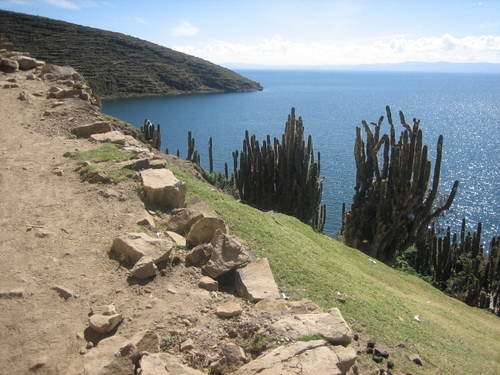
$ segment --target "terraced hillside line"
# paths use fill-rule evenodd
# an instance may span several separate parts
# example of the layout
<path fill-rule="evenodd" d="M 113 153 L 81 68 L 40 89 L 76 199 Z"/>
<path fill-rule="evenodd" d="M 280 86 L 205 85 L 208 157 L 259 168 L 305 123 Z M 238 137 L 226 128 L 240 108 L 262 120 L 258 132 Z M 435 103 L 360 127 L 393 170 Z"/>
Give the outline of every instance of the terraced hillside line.
<path fill-rule="evenodd" d="M 192 93 L 234 92 L 254 91 L 263 89 L 260 85 L 230 70 L 196 57 L 192 56 L 136 38 L 118 33 L 91 28 L 45 18 L 0 10 L 0 32 L 19 49 L 27 51 L 37 58 L 54 64 L 72 66 L 88 80 L 95 93 L 102 97 L 117 97 L 155 95 L 170 95 Z"/>

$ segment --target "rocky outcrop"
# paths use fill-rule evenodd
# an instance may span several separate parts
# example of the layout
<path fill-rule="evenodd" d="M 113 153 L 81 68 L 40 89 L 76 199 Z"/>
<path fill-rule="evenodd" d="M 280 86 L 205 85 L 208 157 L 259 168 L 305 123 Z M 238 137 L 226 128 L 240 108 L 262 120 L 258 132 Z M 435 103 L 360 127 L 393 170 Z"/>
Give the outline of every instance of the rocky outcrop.
<path fill-rule="evenodd" d="M 351 348 L 345 348 L 341 346 L 331 346 L 327 341 L 321 340 L 315 340 L 307 342 L 297 342 L 287 346 L 279 347 L 241 367 L 233 374 L 238 375 L 274 375 L 278 374 L 297 375 L 340 375 L 345 374 L 354 363 L 356 358 L 356 352 Z"/>
<path fill-rule="evenodd" d="M 127 233 L 116 238 L 113 242 L 111 251 L 121 260 L 129 264 L 133 265 L 143 257 L 148 256 L 152 258 L 155 263 L 159 263 L 167 260 L 170 253 L 174 245 L 172 241 L 165 239 L 153 238 L 144 233 Z"/>
<path fill-rule="evenodd" d="M 190 208 L 179 208 L 181 209 L 176 209 L 171 212 L 171 218 L 168 225 L 169 230 L 173 231 L 180 234 L 184 234 L 188 233 L 192 225 L 197 221 L 203 217 L 202 213 L 194 209 Z"/>
<path fill-rule="evenodd" d="M 87 138 L 94 134 L 110 132 L 112 130 L 110 122 L 106 121 L 98 121 L 93 123 L 77 126 L 72 129 L 72 133 L 79 137 L 83 137 Z"/>
<path fill-rule="evenodd" d="M 145 353 L 140 360 L 141 375 L 204 375 L 204 373 L 182 364 L 175 356 L 165 353 L 161 353 L 153 354 Z"/>
<path fill-rule="evenodd" d="M 19 70 L 19 63 L 16 61 L 12 59 L 6 58 L 1 58 L 0 61 L 0 71 L 2 71 L 8 73 L 12 73 L 18 70 Z"/>
<path fill-rule="evenodd" d="M 177 179 L 171 171 L 167 169 L 148 169 L 141 172 L 141 176 L 143 184 L 146 201 L 150 204 L 156 205 L 167 208 L 179 208 L 185 205 L 186 184 Z"/>
<path fill-rule="evenodd" d="M 254 302 L 267 298 L 280 298 L 280 294 L 267 259 L 262 257 L 242 268 L 236 270 L 236 277 L 235 284 L 237 293 L 242 297 Z"/>
<path fill-rule="evenodd" d="M 215 279 L 232 270 L 243 266 L 256 259 L 250 250 L 250 248 L 239 239 L 233 236 L 228 235 L 221 231 L 217 231 L 216 235 L 212 241 L 212 245 L 214 250 L 208 262 L 202 268 L 203 273 Z"/>
<path fill-rule="evenodd" d="M 327 313 L 297 314 L 285 317 L 272 324 L 272 330 L 279 335 L 296 340 L 305 336 L 319 336 L 323 337 L 331 343 L 335 345 L 347 345 L 351 343 L 352 339 L 352 332 L 337 308 L 333 308 Z"/>

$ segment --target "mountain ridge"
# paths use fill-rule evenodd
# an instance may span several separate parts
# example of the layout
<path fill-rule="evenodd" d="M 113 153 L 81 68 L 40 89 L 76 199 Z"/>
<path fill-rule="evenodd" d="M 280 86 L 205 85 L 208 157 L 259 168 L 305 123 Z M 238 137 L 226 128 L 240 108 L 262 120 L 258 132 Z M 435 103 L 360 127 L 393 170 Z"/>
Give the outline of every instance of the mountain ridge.
<path fill-rule="evenodd" d="M 89 82 L 95 93 L 104 98 L 119 97 L 187 94 L 196 93 L 241 92 L 262 90 L 262 86 L 228 69 L 198 58 L 124 34 L 74 24 L 42 17 L 0 10 L 0 34 L 15 45 L 17 49 L 25 50 L 37 58 L 58 65 L 69 65 L 78 70 Z"/>

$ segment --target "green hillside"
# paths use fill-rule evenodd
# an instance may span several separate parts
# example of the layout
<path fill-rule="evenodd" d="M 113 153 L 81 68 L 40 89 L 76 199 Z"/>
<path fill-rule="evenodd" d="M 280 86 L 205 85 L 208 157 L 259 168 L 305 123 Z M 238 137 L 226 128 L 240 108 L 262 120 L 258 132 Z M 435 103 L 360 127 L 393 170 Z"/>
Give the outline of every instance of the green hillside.
<path fill-rule="evenodd" d="M 0 10 L 0 32 L 8 41 L 13 42 L 17 50 L 24 50 L 30 52 L 36 58 L 58 65 L 70 65 L 83 74 L 97 94 L 103 97 L 137 96 L 148 95 L 164 95 L 184 93 L 215 92 L 234 92 L 253 91 L 263 89 L 260 85 L 232 71 L 204 60 L 136 38 L 119 33 L 101 30 L 46 18 L 5 11 Z"/>
<path fill-rule="evenodd" d="M 391 347 L 391 359 L 395 361 L 396 366 L 393 373 L 430 374 L 500 374 L 500 319 L 487 311 L 471 307 L 447 295 L 420 279 L 389 267 L 378 261 L 374 263 L 368 256 L 329 237 L 316 232 L 309 226 L 292 217 L 274 212 L 263 212 L 238 202 L 230 196 L 217 191 L 174 166 L 169 166 L 188 186 L 188 194 L 199 197 L 210 203 L 220 216 L 228 222 L 231 232 L 248 241 L 260 256 L 268 257 L 280 288 L 293 298 L 308 298 L 325 308 L 337 306 L 361 337 L 374 339 Z M 363 374 L 370 369 L 385 367 L 385 364 L 376 365 L 368 355 L 363 355 L 358 362 Z M 424 363 L 423 368 L 408 361 L 407 354 L 419 353 Z M 398 343 L 405 343 L 405 348 L 397 348 Z M 346 301 L 339 301 L 338 291 Z M 415 315 L 419 316 L 421 322 L 414 320 Z"/>

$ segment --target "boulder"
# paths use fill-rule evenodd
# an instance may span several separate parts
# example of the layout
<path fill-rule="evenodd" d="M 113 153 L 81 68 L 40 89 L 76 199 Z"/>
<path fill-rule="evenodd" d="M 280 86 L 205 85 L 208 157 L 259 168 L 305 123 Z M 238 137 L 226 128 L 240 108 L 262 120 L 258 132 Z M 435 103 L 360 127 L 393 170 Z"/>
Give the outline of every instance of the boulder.
<path fill-rule="evenodd" d="M 213 245 L 209 244 L 202 244 L 195 247 L 187 254 L 186 259 L 186 264 L 189 266 L 202 267 L 208 262 L 214 251 Z"/>
<path fill-rule="evenodd" d="M 178 208 L 183 207 L 185 203 L 186 185 L 177 179 L 171 171 L 167 169 L 148 169 L 141 172 L 141 177 L 143 182 L 146 199 L 148 203 L 170 208 Z"/>
<path fill-rule="evenodd" d="M 251 252 L 248 246 L 236 237 L 225 234 L 224 232 L 219 230 L 213 240 L 212 243 L 214 250 L 210 259 L 202 268 L 202 273 L 215 279 L 232 270 L 245 265 L 250 262 L 255 260 L 255 256 Z"/>
<path fill-rule="evenodd" d="M 186 238 L 177 233 L 176 233 L 172 231 L 166 231 L 165 234 L 179 247 L 186 247 Z"/>
<path fill-rule="evenodd" d="M 155 263 L 153 258 L 149 256 L 143 256 L 134 266 L 130 272 L 132 276 L 138 279 L 145 279 L 156 276 L 158 269 Z"/>
<path fill-rule="evenodd" d="M 5 58 L 1 58 L 0 61 L 0 71 L 6 72 L 7 73 L 11 73 L 19 70 L 19 63 L 16 61 L 12 59 Z"/>
<path fill-rule="evenodd" d="M 298 375 L 340 375 L 345 374 L 354 363 L 356 359 L 356 353 L 354 349 L 329 345 L 325 340 L 315 340 L 306 342 L 296 342 L 287 346 L 279 347 L 239 368 L 233 375 L 273 375 L 277 374 Z"/>
<path fill-rule="evenodd" d="M 20 71 L 21 70 L 25 70 L 24 71 L 32 69 L 37 67 L 37 60 L 31 57 L 25 56 L 16 56 L 14 59 L 18 62 Z"/>
<path fill-rule="evenodd" d="M 256 303 L 255 310 L 257 311 L 279 316 L 293 314 L 301 314 L 310 313 L 319 310 L 319 306 L 312 302 L 307 300 L 295 301 L 288 301 L 281 299 L 266 298 Z"/>
<path fill-rule="evenodd" d="M 254 302 L 260 301 L 265 298 L 280 298 L 280 294 L 267 259 L 268 258 L 262 258 L 250 263 L 243 268 L 237 269 L 235 283 L 237 293 L 242 297 Z"/>
<path fill-rule="evenodd" d="M 136 223 L 139 225 L 141 225 L 147 227 L 151 229 L 154 229 L 156 225 L 155 226 L 155 222 L 153 216 L 146 211 L 137 219 Z"/>
<path fill-rule="evenodd" d="M 149 160 L 146 158 L 139 158 L 121 162 L 114 164 L 114 167 L 118 169 L 128 169 L 137 171 L 140 170 L 149 168 Z"/>
<path fill-rule="evenodd" d="M 352 340 L 352 331 L 343 318 L 340 312 L 337 308 L 333 308 L 327 313 L 321 313 L 299 314 L 284 317 L 272 324 L 272 330 L 278 335 L 294 339 L 298 339 L 304 336 L 321 336 L 330 342 L 335 345 L 348 345 Z"/>
<path fill-rule="evenodd" d="M 156 169 L 166 168 L 166 161 L 161 159 L 149 159 L 149 168 Z"/>
<path fill-rule="evenodd" d="M 66 373 L 73 375 L 106 375 L 133 374 L 135 366 L 134 361 L 136 354 L 144 351 L 151 352 L 159 352 L 159 338 L 156 333 L 149 331 L 144 331 L 136 334 L 130 339 L 117 335 L 101 340 L 96 348 L 95 347 L 77 361 L 75 361 Z"/>
<path fill-rule="evenodd" d="M 198 283 L 198 287 L 210 291 L 218 291 L 218 281 L 215 280 L 207 276 L 203 276 L 199 281 Z"/>
<path fill-rule="evenodd" d="M 217 230 L 219 230 L 226 234 L 227 230 L 225 223 L 222 219 L 215 217 L 202 217 L 196 222 L 192 225 L 187 236 L 187 242 L 195 246 L 204 243 L 208 243 L 212 241 L 214 237 Z"/>
<path fill-rule="evenodd" d="M 159 353 L 153 354 L 145 353 L 140 360 L 141 375 L 206 375 L 202 372 L 191 368 L 181 363 L 175 356 L 165 353 Z"/>
<path fill-rule="evenodd" d="M 192 225 L 197 221 L 203 217 L 202 213 L 196 210 L 189 208 L 180 208 L 172 211 L 172 216 L 170 220 L 168 225 L 168 229 L 172 231 L 177 233 L 182 234 L 188 233 Z"/>
<path fill-rule="evenodd" d="M 242 313 L 242 308 L 240 304 L 238 302 L 234 301 L 229 301 L 217 307 L 216 311 L 216 315 L 221 318 L 229 318 L 233 317 L 238 316 Z"/>
<path fill-rule="evenodd" d="M 92 307 L 91 310 L 91 315 L 113 315 L 117 314 L 116 307 L 112 304 L 108 304 L 110 305 L 97 305 Z"/>
<path fill-rule="evenodd" d="M 97 134 L 91 134 L 90 139 L 96 142 L 108 142 L 116 144 L 124 145 L 126 143 L 127 137 L 127 136 L 122 133 L 118 131 L 110 131 L 106 132 Z"/>
<path fill-rule="evenodd" d="M 110 132 L 112 129 L 109 121 L 98 121 L 96 122 L 75 127 L 70 131 L 74 134 L 79 137 L 83 137 L 87 138 L 94 134 Z"/>
<path fill-rule="evenodd" d="M 112 331 L 122 322 L 123 318 L 121 314 L 104 315 L 96 314 L 89 317 L 89 327 L 96 332 L 103 334 L 108 333 Z"/>
<path fill-rule="evenodd" d="M 246 362 L 246 355 L 244 349 L 234 343 L 227 343 L 223 345 L 222 350 L 227 365 L 232 366 L 240 364 Z"/>
<path fill-rule="evenodd" d="M 166 261 L 173 247 L 173 242 L 168 239 L 162 239 L 151 237 L 144 233 L 126 233 L 128 234 L 123 234 L 113 240 L 112 252 L 120 258 L 130 264 L 135 264 L 140 259 L 145 256 L 149 256 L 152 257 L 155 263 Z"/>

